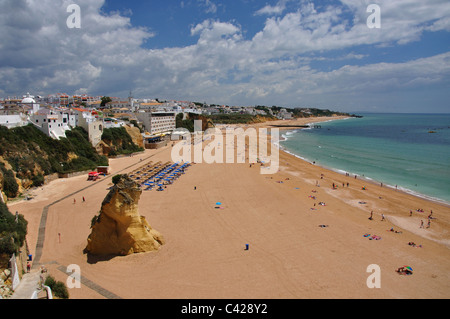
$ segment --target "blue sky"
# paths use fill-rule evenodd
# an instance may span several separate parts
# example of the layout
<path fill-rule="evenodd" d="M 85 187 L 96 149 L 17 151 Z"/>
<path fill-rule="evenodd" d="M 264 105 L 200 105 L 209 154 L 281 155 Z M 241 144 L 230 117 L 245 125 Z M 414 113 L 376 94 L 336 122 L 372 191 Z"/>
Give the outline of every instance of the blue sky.
<path fill-rule="evenodd" d="M 126 97 L 131 89 L 135 97 L 186 100 L 232 105 L 276 105 L 290 107 L 316 107 L 349 112 L 450 112 L 450 2 L 446 0 L 351 0 L 329 1 L 295 0 L 179 0 L 157 1 L 135 0 L 3 0 L 0 7 L 0 96 L 20 96 L 28 92 L 38 96 L 59 92 Z M 80 8 L 81 28 L 68 28 L 66 22 L 69 15 L 66 10 L 68 4 L 77 4 Z M 381 28 L 370 29 L 367 25 L 367 8 L 372 3 L 380 7 Z"/>

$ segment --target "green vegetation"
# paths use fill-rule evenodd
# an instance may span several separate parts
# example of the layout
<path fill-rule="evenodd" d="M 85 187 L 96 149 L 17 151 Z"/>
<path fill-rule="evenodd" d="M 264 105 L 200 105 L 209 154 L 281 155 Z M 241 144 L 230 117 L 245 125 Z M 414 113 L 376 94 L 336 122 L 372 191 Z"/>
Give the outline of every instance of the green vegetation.
<path fill-rule="evenodd" d="M 16 197 L 18 192 L 19 186 L 17 183 L 16 179 L 15 179 L 13 171 L 11 170 L 6 169 L 4 163 L 0 163 L 0 171 L 1 171 L 3 175 L 3 179 L 1 187 L 5 193 L 7 197 L 12 198 Z"/>
<path fill-rule="evenodd" d="M 63 299 L 69 299 L 69 295 L 68 290 L 66 286 L 63 282 L 59 281 L 57 281 L 50 275 L 48 275 L 44 283 L 44 285 L 45 285 L 51 288 L 52 292 L 52 294 L 58 298 Z"/>
<path fill-rule="evenodd" d="M 117 175 L 116 175 L 112 177 L 112 183 L 115 185 L 119 182 L 123 175 L 121 174 Z"/>
<path fill-rule="evenodd" d="M 15 177 L 21 180 L 30 180 L 33 186 L 41 186 L 44 182 L 44 176 L 54 173 L 69 173 L 86 170 L 93 169 L 99 166 L 108 166 L 108 159 L 104 156 L 100 156 L 92 146 L 89 140 L 87 132 L 78 127 L 70 131 L 65 132 L 67 137 L 56 140 L 49 137 L 31 124 L 26 126 L 9 129 L 0 125 L 0 156 L 11 165 L 12 169 L 7 169 L 4 164 L 0 164 L 0 170 L 3 176 L 3 189 L 8 197 L 16 197 L 18 188 L 14 178 L 15 171 Z"/>
<path fill-rule="evenodd" d="M 182 113 L 178 113 L 176 117 L 176 128 L 184 128 L 190 131 L 190 132 L 194 132 L 194 119 L 187 118 L 186 120 L 183 120 L 183 115 Z"/>
<path fill-rule="evenodd" d="M 221 114 L 207 116 L 215 123 L 222 124 L 241 124 L 252 123 L 256 118 L 255 116 L 248 114 L 243 114 L 234 113 L 230 114 Z"/>
<path fill-rule="evenodd" d="M 265 106 L 259 106 L 259 105 L 254 108 L 257 110 L 261 110 L 265 111 L 266 115 L 268 116 L 272 116 L 272 114 L 270 112 L 270 108 Z"/>
<path fill-rule="evenodd" d="M 350 116 L 350 114 L 346 113 L 331 111 L 327 109 L 325 110 L 314 108 L 307 108 L 309 109 L 301 108 L 296 108 L 292 109 L 288 109 L 286 110 L 292 113 L 294 117 L 327 117 L 335 115 L 339 115 Z"/>
<path fill-rule="evenodd" d="M 121 154 L 131 154 L 137 152 L 143 151 L 144 149 L 134 144 L 131 137 L 123 126 L 119 128 L 114 128 L 104 129 L 102 136 L 102 140 L 107 144 L 112 146 L 112 151 L 108 154 L 111 156 L 115 156 Z"/>
<path fill-rule="evenodd" d="M 190 132 L 194 132 L 194 121 L 199 120 L 203 121 L 202 122 L 202 129 L 203 131 L 212 126 L 211 120 L 207 117 L 200 115 L 192 113 L 188 113 L 187 119 L 183 120 L 183 114 L 179 113 L 176 117 L 176 128 L 184 128 L 190 131 Z"/>
<path fill-rule="evenodd" d="M 144 133 L 144 129 L 143 131 L 142 127 L 140 127 L 136 120 L 130 120 L 130 123 L 134 125 L 134 127 L 138 128 L 140 131 L 140 133 Z"/>
<path fill-rule="evenodd" d="M 113 100 L 109 97 L 108 97 L 105 96 L 101 98 L 101 107 L 103 107 L 108 103 L 112 101 Z"/>
<path fill-rule="evenodd" d="M 19 249 L 23 246 L 26 237 L 27 231 L 27 226 L 28 222 L 25 220 L 24 216 L 19 214 L 16 222 L 16 217 L 11 213 L 6 205 L 0 200 L 0 254 L 4 254 L 3 258 L 9 258 L 13 253 L 17 253 Z"/>
<path fill-rule="evenodd" d="M 351 116 L 350 114 L 346 113 L 331 111 L 327 109 L 326 110 L 315 108 L 291 108 L 276 106 L 270 106 L 272 107 L 258 105 L 254 109 L 265 111 L 268 116 L 272 114 L 277 115 L 283 107 L 287 112 L 292 113 L 293 118 L 323 117 L 327 117 L 335 115 Z"/>

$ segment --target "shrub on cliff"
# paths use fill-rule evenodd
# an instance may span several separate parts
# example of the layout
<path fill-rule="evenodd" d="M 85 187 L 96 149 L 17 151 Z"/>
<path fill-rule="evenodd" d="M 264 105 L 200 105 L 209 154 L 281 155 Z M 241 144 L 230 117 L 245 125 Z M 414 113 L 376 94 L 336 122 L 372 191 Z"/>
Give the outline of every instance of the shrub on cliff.
<path fill-rule="evenodd" d="M 16 222 L 16 217 L 11 213 L 6 205 L 0 200 L 0 252 L 10 255 L 17 252 L 19 248 L 23 246 L 26 236 L 27 232 L 27 226 L 28 222 L 25 220 L 24 216 L 19 214 Z"/>
<path fill-rule="evenodd" d="M 137 152 L 143 151 L 143 148 L 139 147 L 138 145 L 134 144 L 131 137 L 124 127 L 118 128 L 108 128 L 103 130 L 102 139 L 105 143 L 111 146 L 112 150 L 109 155 L 129 154 Z"/>
<path fill-rule="evenodd" d="M 17 195 L 19 187 L 15 178 L 14 174 L 12 170 L 8 170 L 3 163 L 0 163 L 0 169 L 3 175 L 3 181 L 2 185 L 0 185 L 2 189 L 5 193 L 7 197 L 11 198 L 15 198 Z"/>
<path fill-rule="evenodd" d="M 112 181 L 115 186 L 118 182 L 119 182 L 123 175 L 121 174 L 117 175 L 116 175 L 112 177 Z"/>
<path fill-rule="evenodd" d="M 37 128 L 31 124 L 26 126 L 9 129 L 0 125 L 0 156 L 10 164 L 12 168 L 16 173 L 17 178 L 23 180 L 31 180 L 34 186 L 40 186 L 43 182 L 43 176 L 55 173 L 69 173 L 87 170 L 100 166 L 108 166 L 108 159 L 104 156 L 99 155 L 89 141 L 88 133 L 83 129 L 78 127 L 66 132 L 66 137 L 59 140 L 53 139 L 46 135 Z M 8 197 L 15 197 L 17 183 L 11 178 L 12 174 L 0 164 L 4 176 L 6 177 L 3 189 L 7 192 Z"/>
<path fill-rule="evenodd" d="M 50 274 L 46 279 L 44 283 L 44 285 L 49 286 L 52 291 L 53 295 L 61 299 L 69 299 L 69 295 L 68 290 L 66 286 L 63 282 L 59 281 L 56 281 Z"/>

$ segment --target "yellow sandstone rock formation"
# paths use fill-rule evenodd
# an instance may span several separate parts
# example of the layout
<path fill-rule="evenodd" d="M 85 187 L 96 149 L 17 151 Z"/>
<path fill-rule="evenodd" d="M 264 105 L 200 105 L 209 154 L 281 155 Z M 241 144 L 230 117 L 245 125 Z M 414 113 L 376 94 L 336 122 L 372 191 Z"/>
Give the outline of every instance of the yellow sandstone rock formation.
<path fill-rule="evenodd" d="M 134 144 L 135 144 L 140 147 L 144 148 L 144 141 L 141 133 L 138 127 L 131 127 L 127 125 L 124 127 L 130 136 Z"/>
<path fill-rule="evenodd" d="M 138 213 L 138 204 L 142 191 L 140 187 L 125 174 L 119 181 L 110 191 L 103 201 L 100 214 L 92 220 L 92 231 L 88 238 L 88 243 L 84 252 L 94 255 L 126 255 L 157 250 L 164 244 L 164 240 L 161 234 L 150 227 L 145 218 Z"/>

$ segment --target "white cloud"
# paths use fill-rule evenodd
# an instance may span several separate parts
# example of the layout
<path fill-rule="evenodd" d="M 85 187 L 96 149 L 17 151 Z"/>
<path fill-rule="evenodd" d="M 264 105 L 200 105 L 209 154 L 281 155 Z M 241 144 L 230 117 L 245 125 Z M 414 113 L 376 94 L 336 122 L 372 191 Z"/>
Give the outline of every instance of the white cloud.
<path fill-rule="evenodd" d="M 279 15 L 283 13 L 286 9 L 286 5 L 289 0 L 280 0 L 275 6 L 267 5 L 255 12 L 255 15 Z"/>
<path fill-rule="evenodd" d="M 365 25 L 367 1 L 341 0 L 342 4 L 318 8 L 308 1 L 302 1 L 298 10 L 267 18 L 263 29 L 250 39 L 245 39 L 242 27 L 235 22 L 227 22 L 210 19 L 192 26 L 190 35 L 199 39 L 194 45 L 153 50 L 143 48 L 142 43 L 154 35 L 150 30 L 133 27 L 129 18 L 116 13 L 107 15 L 101 12 L 104 1 L 78 0 L 82 13 L 82 29 L 68 29 L 65 23 L 67 16 L 66 7 L 71 1 L 39 0 L 6 0 L 0 4 L 0 94 L 23 94 L 28 91 L 38 94 L 61 92 L 85 92 L 123 96 L 132 89 L 135 96 L 186 99 L 216 103 L 244 105 L 260 104 L 293 106 L 350 104 L 370 96 L 376 100 L 382 91 L 386 95 L 409 91 L 422 92 L 431 86 L 450 84 L 449 53 L 401 63 L 378 63 L 358 66 L 350 65 L 327 71 L 311 68 L 311 61 L 334 59 L 321 55 L 331 50 L 346 49 L 345 53 L 333 58 L 347 63 L 362 60 L 368 56 L 353 50 L 357 45 L 381 45 L 414 41 L 425 31 L 449 30 L 450 7 L 446 1 L 435 0 L 434 5 L 425 5 L 419 0 L 378 1 L 382 10 L 382 26 L 380 30 L 370 29 Z M 285 2 L 280 1 L 277 5 L 286 11 Z M 209 0 L 203 4 L 213 4 Z"/>
<path fill-rule="evenodd" d="M 217 11 L 217 5 L 213 2 L 210 0 L 198 0 L 202 6 L 203 7 L 205 8 L 205 13 L 216 13 Z"/>

